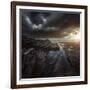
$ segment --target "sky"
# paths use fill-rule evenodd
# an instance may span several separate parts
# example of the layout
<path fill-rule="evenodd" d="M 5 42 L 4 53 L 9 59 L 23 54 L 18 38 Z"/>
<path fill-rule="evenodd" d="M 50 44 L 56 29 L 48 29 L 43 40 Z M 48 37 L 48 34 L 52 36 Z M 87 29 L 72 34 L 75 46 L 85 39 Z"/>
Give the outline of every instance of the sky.
<path fill-rule="evenodd" d="M 69 12 L 53 11 L 49 11 L 33 10 L 21 9 L 20 12 L 20 25 L 22 33 L 22 35 L 26 35 L 30 37 L 30 36 L 34 38 L 58 38 L 63 41 L 64 39 L 64 41 L 69 40 L 76 40 L 78 39 L 79 41 L 80 37 L 80 13 L 73 12 Z"/>

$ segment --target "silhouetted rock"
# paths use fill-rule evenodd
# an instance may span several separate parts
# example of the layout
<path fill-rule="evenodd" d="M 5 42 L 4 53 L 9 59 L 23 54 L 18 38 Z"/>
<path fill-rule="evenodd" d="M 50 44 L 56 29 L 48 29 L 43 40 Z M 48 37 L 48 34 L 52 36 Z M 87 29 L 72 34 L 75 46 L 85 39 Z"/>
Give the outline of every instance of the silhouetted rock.
<path fill-rule="evenodd" d="M 74 53 L 74 52 L 71 54 L 75 56 L 75 58 L 72 58 L 70 55 L 70 57 L 68 56 L 70 52 L 69 51 L 67 55 L 67 53 L 66 48 L 64 52 L 61 50 L 59 48 L 57 44 L 53 44 L 48 40 L 37 40 L 30 38 L 26 39 L 28 38 L 25 39 L 24 37 L 23 42 L 24 44 L 22 52 L 22 78 L 31 78 L 46 77 L 53 77 L 68 76 L 75 76 L 80 74 L 79 69 L 79 63 L 77 61 L 79 58 L 78 56 L 77 59 Z M 77 67 L 76 69 L 74 68 Z M 78 52 L 77 54 L 79 54 Z M 76 58 L 76 62 L 75 59 Z"/>

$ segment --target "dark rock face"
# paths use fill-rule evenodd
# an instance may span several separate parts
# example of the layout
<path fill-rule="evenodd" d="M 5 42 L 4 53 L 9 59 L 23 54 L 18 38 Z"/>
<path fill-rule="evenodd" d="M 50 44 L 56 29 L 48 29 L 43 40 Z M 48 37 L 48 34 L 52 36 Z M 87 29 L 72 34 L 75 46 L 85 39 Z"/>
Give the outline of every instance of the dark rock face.
<path fill-rule="evenodd" d="M 22 67 L 23 65 L 22 70 L 23 70 L 22 72 L 22 76 L 23 78 L 27 77 L 25 78 L 41 77 L 51 77 L 60 76 L 73 75 L 73 72 L 71 67 L 69 63 L 68 64 L 68 60 L 67 62 L 62 55 L 59 54 L 62 52 L 58 51 L 46 51 L 39 49 L 38 50 L 34 50 L 30 53 L 27 55 L 23 55 L 23 62 L 21 63 L 23 63 Z"/>
<path fill-rule="evenodd" d="M 30 39 L 32 40 L 26 40 L 22 42 L 25 43 L 21 45 L 24 45 L 22 51 L 22 66 L 21 70 L 22 68 L 21 72 L 22 70 L 21 76 L 22 74 L 22 78 L 31 78 L 52 77 L 68 76 L 74 76 L 79 75 L 79 70 L 77 70 L 76 72 L 75 67 L 79 67 L 78 62 L 77 64 L 77 60 L 75 64 L 77 65 L 76 66 L 72 66 L 72 63 L 69 57 L 64 53 L 63 52 L 63 51 L 58 49 L 60 48 L 56 45 L 53 45 L 50 41 L 46 40 L 47 41 L 40 41 L 36 40 L 32 39 L 34 40 Z M 29 47 L 26 48 L 25 45 Z"/>

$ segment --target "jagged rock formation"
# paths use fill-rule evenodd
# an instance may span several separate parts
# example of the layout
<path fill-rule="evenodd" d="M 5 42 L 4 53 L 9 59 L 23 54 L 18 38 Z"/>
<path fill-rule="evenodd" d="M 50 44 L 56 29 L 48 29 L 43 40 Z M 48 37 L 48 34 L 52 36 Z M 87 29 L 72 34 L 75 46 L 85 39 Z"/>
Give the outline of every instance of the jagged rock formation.
<path fill-rule="evenodd" d="M 79 72 L 79 65 L 77 61 L 77 59 L 75 63 L 76 65 L 74 65 L 73 60 L 72 61 L 68 55 L 67 53 L 66 55 L 66 50 L 64 51 L 65 53 L 63 53 L 62 49 L 61 51 L 58 45 L 56 44 L 51 43 L 49 40 L 36 40 L 32 38 L 28 38 L 24 37 L 22 40 L 22 69 L 21 67 L 22 71 L 22 78 L 31 78 L 52 77 L 68 76 L 78 75 L 80 74 Z M 75 68 L 75 67 L 78 67 L 77 71 Z M 77 58 L 79 58 L 78 56 Z"/>

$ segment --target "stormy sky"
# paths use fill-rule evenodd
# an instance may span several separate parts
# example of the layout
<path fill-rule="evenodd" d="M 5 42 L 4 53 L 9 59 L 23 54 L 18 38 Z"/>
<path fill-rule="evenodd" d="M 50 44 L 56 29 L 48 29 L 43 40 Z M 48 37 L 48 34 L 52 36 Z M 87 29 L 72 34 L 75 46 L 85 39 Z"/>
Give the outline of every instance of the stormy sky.
<path fill-rule="evenodd" d="M 34 10 L 20 9 L 20 27 L 22 34 L 23 35 L 27 35 L 31 37 L 42 38 L 54 38 L 52 37 L 57 38 L 63 38 L 63 39 L 71 37 L 69 36 L 75 34 L 76 34 L 80 32 L 80 13 L 73 12 L 69 12 L 53 11 L 48 11 Z"/>

